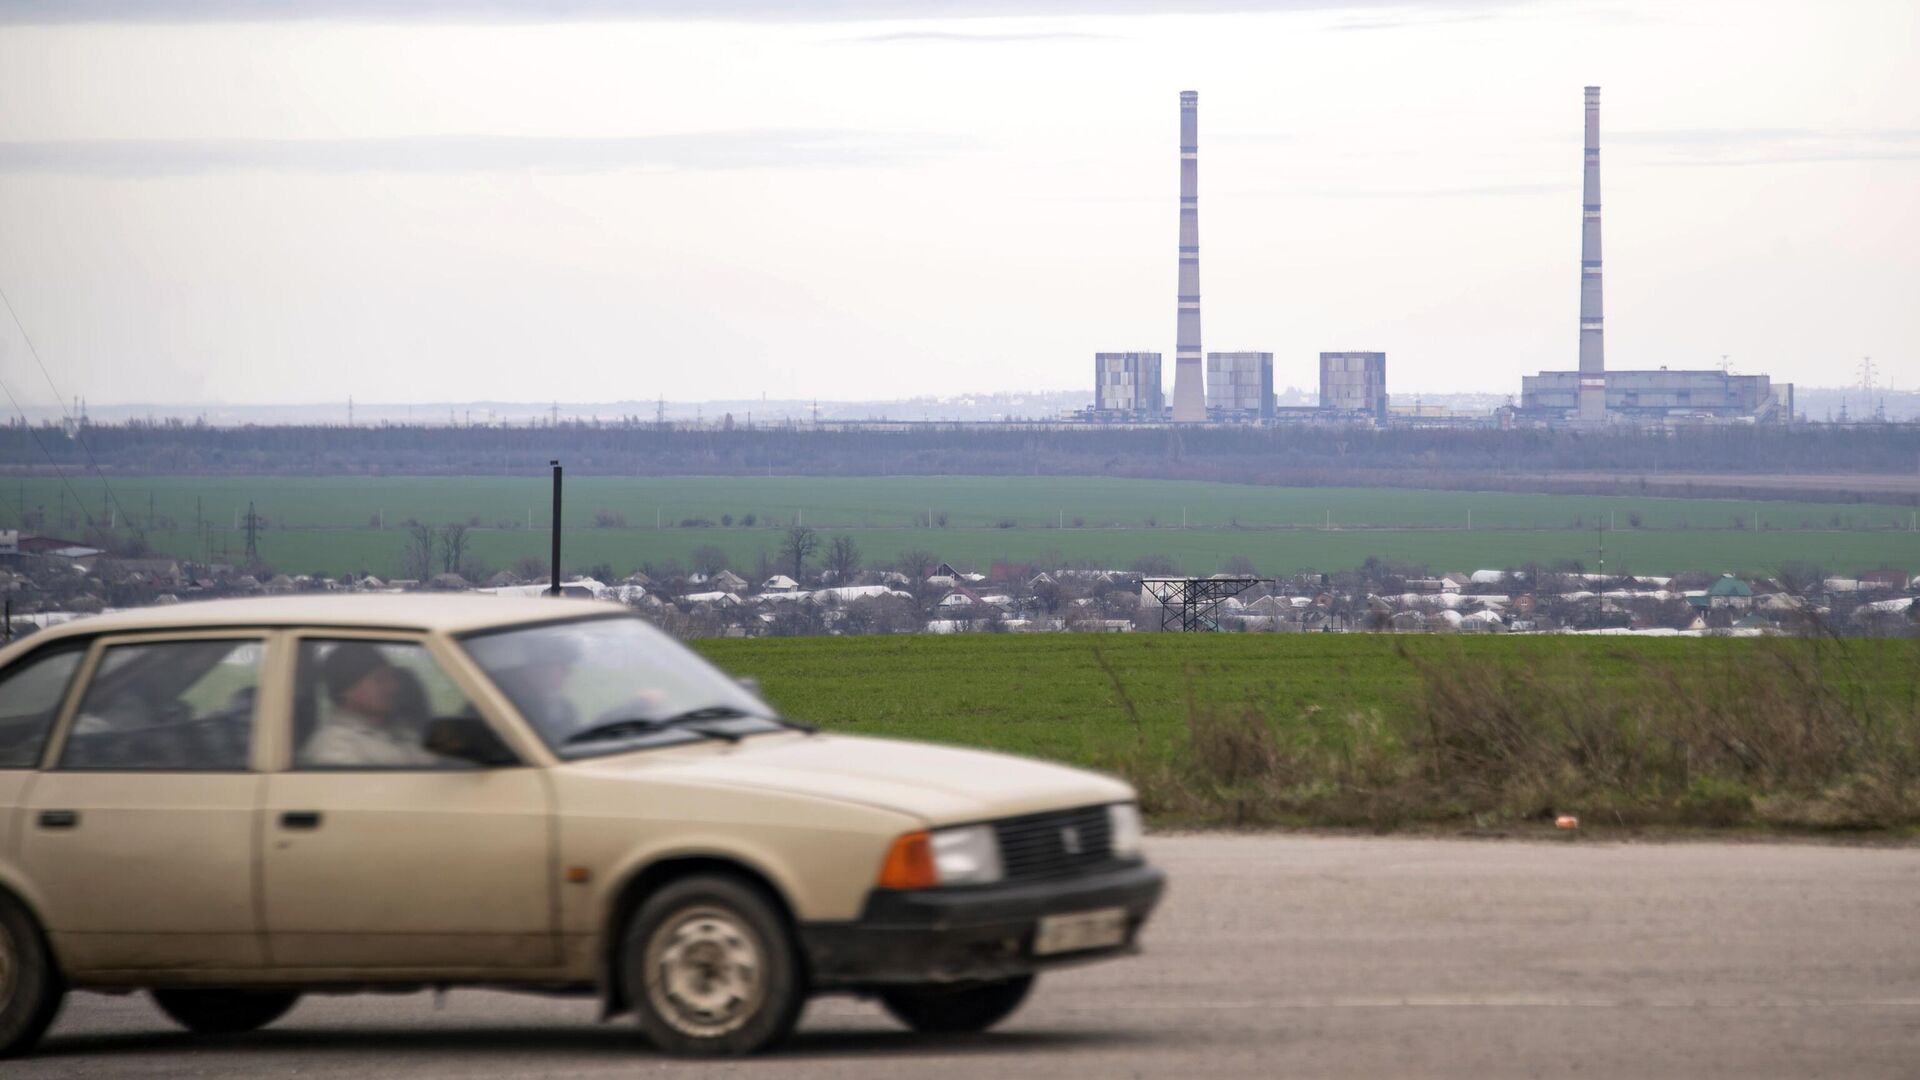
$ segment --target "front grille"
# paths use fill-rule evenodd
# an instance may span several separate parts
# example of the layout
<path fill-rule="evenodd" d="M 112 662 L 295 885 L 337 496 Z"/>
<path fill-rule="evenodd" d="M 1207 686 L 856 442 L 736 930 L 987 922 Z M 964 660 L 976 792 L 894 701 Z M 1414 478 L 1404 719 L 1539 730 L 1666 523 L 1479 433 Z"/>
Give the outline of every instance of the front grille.
<path fill-rule="evenodd" d="M 1111 827 L 1107 808 L 1102 805 L 1002 819 L 993 823 L 999 845 L 1006 880 L 1025 880 L 1074 874 L 1112 862 Z"/>

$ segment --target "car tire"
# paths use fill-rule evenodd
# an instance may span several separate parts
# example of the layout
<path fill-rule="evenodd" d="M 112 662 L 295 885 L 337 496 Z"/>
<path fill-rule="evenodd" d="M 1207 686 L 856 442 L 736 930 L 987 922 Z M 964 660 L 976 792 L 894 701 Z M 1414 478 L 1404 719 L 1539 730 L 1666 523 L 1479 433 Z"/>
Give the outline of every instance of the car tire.
<path fill-rule="evenodd" d="M 914 1031 L 925 1033 L 974 1033 L 984 1031 L 1010 1016 L 1026 999 L 1035 981 L 1035 976 L 1027 975 L 1004 980 L 955 988 L 932 986 L 903 987 L 881 991 L 879 997 L 885 1010 Z"/>
<path fill-rule="evenodd" d="M 230 1035 L 255 1031 L 272 1023 L 287 1014 L 299 1000 L 300 993 L 284 991 L 253 991 L 229 989 L 156 989 L 149 992 L 158 1008 L 175 1022 L 193 1033 L 203 1035 Z"/>
<path fill-rule="evenodd" d="M 0 892 L 0 1059 L 27 1054 L 37 1043 L 56 1017 L 65 995 L 65 984 L 36 922 L 17 902 Z"/>
<path fill-rule="evenodd" d="M 642 1032 L 660 1050 L 681 1056 L 738 1056 L 752 1053 L 783 1041 L 795 1026 L 806 999 L 803 973 L 786 921 L 763 890 L 741 880 L 717 875 L 702 875 L 673 881 L 649 895 L 630 919 L 622 948 L 622 981 Z"/>

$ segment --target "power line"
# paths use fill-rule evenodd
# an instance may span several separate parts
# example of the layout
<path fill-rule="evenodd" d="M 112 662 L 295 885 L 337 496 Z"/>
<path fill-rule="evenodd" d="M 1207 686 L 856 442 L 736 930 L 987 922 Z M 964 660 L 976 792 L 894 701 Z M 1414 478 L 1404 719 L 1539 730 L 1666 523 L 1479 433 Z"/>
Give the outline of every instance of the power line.
<path fill-rule="evenodd" d="M 24 426 L 32 439 L 52 466 L 56 475 L 75 500 L 76 506 L 91 526 L 93 520 L 85 508 L 85 504 L 78 494 L 57 461 L 41 441 L 38 433 L 8 386 L 0 378 L 0 391 L 4 391 L 9 401 L 21 417 Z"/>
<path fill-rule="evenodd" d="M 19 317 L 4 289 L 0 287 L 0 304 L 4 304 L 10 317 L 20 331 L 22 339 L 52 392 L 55 401 L 74 433 L 74 440 L 80 445 L 94 474 L 100 478 L 107 497 L 120 518 L 132 521 L 112 490 L 111 486 L 81 434 L 81 426 L 67 409 L 60 391 L 54 383 L 46 366 L 40 357 L 23 322 Z M 15 400 L 16 411 L 20 411 L 24 421 L 25 415 Z"/>

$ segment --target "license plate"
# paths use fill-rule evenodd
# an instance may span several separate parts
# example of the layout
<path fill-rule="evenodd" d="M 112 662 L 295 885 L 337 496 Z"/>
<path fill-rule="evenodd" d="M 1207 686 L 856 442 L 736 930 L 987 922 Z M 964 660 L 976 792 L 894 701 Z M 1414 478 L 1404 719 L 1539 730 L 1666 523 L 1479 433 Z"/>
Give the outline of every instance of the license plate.
<path fill-rule="evenodd" d="M 1093 911 L 1042 917 L 1038 923 L 1033 948 L 1034 955 L 1049 955 L 1120 945 L 1127 939 L 1127 914 L 1121 907 Z"/>

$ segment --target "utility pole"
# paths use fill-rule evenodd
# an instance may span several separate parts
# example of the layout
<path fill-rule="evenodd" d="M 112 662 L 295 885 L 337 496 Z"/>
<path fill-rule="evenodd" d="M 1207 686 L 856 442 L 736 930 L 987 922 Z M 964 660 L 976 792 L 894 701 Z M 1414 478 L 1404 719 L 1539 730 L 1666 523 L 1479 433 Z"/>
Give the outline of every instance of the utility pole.
<path fill-rule="evenodd" d="M 561 534 L 562 494 L 562 467 L 558 459 L 550 460 L 552 472 L 552 522 L 550 532 L 550 583 L 549 596 L 561 597 L 561 561 L 562 549 Z"/>

